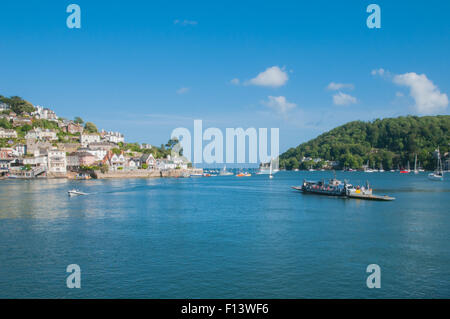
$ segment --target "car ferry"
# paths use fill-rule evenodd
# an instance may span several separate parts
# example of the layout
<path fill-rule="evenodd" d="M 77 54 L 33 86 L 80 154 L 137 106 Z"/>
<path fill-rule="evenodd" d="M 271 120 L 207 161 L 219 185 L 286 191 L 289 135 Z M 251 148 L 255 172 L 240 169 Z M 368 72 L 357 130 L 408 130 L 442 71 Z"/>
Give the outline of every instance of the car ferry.
<path fill-rule="evenodd" d="M 368 182 L 365 186 L 355 186 L 351 184 L 346 181 L 342 182 L 335 177 L 327 182 L 325 180 L 317 181 L 308 181 L 304 180 L 302 186 L 293 186 L 292 188 L 306 194 L 314 194 L 331 196 L 335 196 L 347 198 L 353 198 L 371 200 L 390 201 L 396 199 L 386 195 L 376 195 L 372 194 L 372 190 Z"/>

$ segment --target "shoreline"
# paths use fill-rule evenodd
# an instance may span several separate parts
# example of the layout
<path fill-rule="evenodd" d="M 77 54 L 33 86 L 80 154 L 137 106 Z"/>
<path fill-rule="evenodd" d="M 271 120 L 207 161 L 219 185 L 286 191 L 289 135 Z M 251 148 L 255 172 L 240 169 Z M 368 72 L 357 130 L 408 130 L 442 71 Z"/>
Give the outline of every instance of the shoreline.
<path fill-rule="evenodd" d="M 30 178 L 9 178 L 6 176 L 0 176 L 0 180 L 35 180 L 58 179 L 76 180 L 107 179 L 132 179 L 143 178 L 141 179 L 150 178 L 173 178 L 188 177 L 192 174 L 202 173 L 204 171 L 201 169 L 195 168 L 193 169 L 182 169 L 160 170 L 142 170 L 124 171 L 120 170 L 116 171 L 111 171 L 103 173 L 100 171 L 94 171 L 91 173 L 95 174 L 96 178 L 84 179 L 76 179 L 75 176 L 79 173 L 75 172 L 68 172 L 64 174 L 59 174 L 51 173 L 46 176 Z"/>

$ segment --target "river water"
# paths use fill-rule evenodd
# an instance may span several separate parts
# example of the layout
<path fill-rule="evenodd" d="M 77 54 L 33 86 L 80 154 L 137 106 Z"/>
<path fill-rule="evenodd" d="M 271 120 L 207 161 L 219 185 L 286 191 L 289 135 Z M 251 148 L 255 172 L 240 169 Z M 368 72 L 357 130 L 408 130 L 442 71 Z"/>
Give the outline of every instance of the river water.
<path fill-rule="evenodd" d="M 332 177 L 330 172 L 279 172 L 272 181 L 267 176 L 109 180 L 72 181 L 66 180 L 0 180 L 0 298 L 317 298 L 450 298 L 450 174 L 444 183 L 429 181 L 425 174 L 338 172 L 337 177 L 361 185 L 368 178 L 376 194 L 387 194 L 397 198 L 392 202 L 378 202 L 300 194 L 289 187 L 300 184 L 304 178 L 312 180 Z M 77 263 L 81 269 L 81 289 L 69 289 L 66 285 L 66 266 Z M 381 270 L 381 289 L 369 289 L 366 285 L 366 266 L 377 263 Z M 67 191 L 74 188 L 87 192 L 89 196 L 67 197 Z"/>

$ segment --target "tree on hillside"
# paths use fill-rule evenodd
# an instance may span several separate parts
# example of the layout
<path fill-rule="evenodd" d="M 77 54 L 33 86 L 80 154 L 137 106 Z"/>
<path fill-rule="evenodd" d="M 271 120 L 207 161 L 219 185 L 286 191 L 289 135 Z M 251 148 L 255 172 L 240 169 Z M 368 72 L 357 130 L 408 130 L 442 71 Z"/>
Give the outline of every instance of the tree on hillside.
<path fill-rule="evenodd" d="M 96 133 L 98 132 L 97 128 L 95 124 L 91 122 L 86 122 L 85 126 L 85 130 L 89 133 Z"/>
<path fill-rule="evenodd" d="M 0 118 L 0 127 L 4 128 L 5 129 L 11 129 L 12 127 L 12 125 L 10 121 L 5 118 Z"/>
<path fill-rule="evenodd" d="M 45 119 L 37 119 L 33 120 L 33 127 L 39 127 L 43 129 L 47 129 L 58 130 L 59 128 L 58 124 L 56 122 L 47 120 Z"/>
<path fill-rule="evenodd" d="M 121 150 L 118 148 L 112 148 L 111 151 L 113 154 L 120 155 L 121 154 Z"/>
<path fill-rule="evenodd" d="M 21 97 L 15 96 L 8 98 L 1 96 L 0 98 L 0 102 L 4 103 L 9 105 L 12 111 L 17 114 L 30 113 L 32 113 L 35 109 L 33 105 L 27 101 L 22 99 Z"/>
<path fill-rule="evenodd" d="M 178 143 L 178 139 L 176 138 L 172 138 L 174 139 L 170 139 L 166 144 L 165 147 L 168 149 L 172 149 L 174 145 L 176 145 Z"/>
<path fill-rule="evenodd" d="M 83 124 L 84 122 L 82 118 L 77 116 L 77 117 L 74 118 L 74 123 L 79 124 Z"/>

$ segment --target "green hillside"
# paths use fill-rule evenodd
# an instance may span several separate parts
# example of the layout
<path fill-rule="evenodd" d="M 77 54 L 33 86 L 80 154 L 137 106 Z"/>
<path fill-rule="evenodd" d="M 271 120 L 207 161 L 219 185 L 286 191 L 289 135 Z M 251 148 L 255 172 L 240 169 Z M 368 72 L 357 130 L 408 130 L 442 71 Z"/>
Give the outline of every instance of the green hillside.
<path fill-rule="evenodd" d="M 289 169 L 299 168 L 304 170 L 312 165 L 317 168 L 322 166 L 323 162 L 302 161 L 303 157 L 319 158 L 332 161 L 339 161 L 339 167 L 359 168 L 369 160 L 371 167 L 379 168 L 380 163 L 384 169 L 388 169 L 406 166 L 409 160 L 413 166 L 415 153 L 423 167 L 427 169 L 434 169 L 435 161 L 433 157 L 433 151 L 439 146 L 442 155 L 449 151 L 450 137 L 450 115 L 441 115 L 439 116 L 426 116 L 422 117 L 412 116 L 394 118 L 378 119 L 371 122 L 354 121 L 333 129 L 309 141 L 287 151 L 280 156 L 280 166 Z"/>

